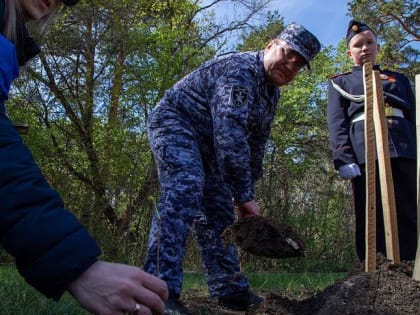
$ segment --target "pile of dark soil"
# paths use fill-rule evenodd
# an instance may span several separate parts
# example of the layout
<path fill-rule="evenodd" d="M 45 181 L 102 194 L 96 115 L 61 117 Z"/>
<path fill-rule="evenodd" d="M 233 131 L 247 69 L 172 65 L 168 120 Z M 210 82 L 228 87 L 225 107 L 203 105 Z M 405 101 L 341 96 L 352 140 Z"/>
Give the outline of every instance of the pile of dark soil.
<path fill-rule="evenodd" d="M 289 300 L 285 297 L 269 294 L 262 309 L 257 311 L 255 314 L 312 314 L 321 315 L 342 314 L 375 315 L 420 314 L 420 282 L 416 281 L 412 279 L 413 263 L 407 263 L 393 264 L 384 260 L 378 264 L 378 269 L 374 272 L 367 272 L 354 273 L 346 278 L 328 287 L 324 290 L 307 299 L 300 301 Z"/>
<path fill-rule="evenodd" d="M 363 272 L 363 266 L 354 267 L 345 279 L 338 281 L 320 292 L 314 293 L 305 293 L 304 297 L 299 299 L 275 292 L 255 292 L 264 297 L 264 302 L 258 308 L 250 310 L 246 314 L 290 315 L 420 315 L 420 282 L 412 279 L 414 262 L 404 262 L 393 264 L 382 256 L 378 254 L 376 272 Z M 225 231 L 223 236 L 226 242 L 235 244 L 241 249 L 254 255 L 275 258 L 279 258 L 300 256 L 304 254 L 305 246 L 300 236 L 288 225 L 272 222 L 259 216 L 241 219 Z M 224 309 L 217 305 L 216 301 L 190 292 L 184 295 L 183 303 L 196 314 L 244 314 L 244 312 L 234 312 Z"/>
<path fill-rule="evenodd" d="M 352 270 L 346 278 L 335 283 L 324 290 L 313 295 L 299 300 L 274 292 L 259 292 L 266 300 L 256 309 L 249 310 L 246 314 L 307 315 L 405 315 L 420 315 L 420 282 L 412 279 L 413 262 L 402 262 L 394 265 L 382 257 L 378 257 L 377 271 L 371 272 L 365 272 L 356 269 Z M 204 297 L 188 295 L 188 299 L 183 301 L 195 314 L 245 314 L 245 312 L 234 312 L 221 308 L 214 300 Z"/>

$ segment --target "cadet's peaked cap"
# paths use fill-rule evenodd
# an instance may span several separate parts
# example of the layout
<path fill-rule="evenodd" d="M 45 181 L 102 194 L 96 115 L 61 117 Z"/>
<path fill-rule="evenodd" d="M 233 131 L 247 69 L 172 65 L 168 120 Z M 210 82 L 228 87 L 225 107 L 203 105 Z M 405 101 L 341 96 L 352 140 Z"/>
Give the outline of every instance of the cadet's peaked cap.
<path fill-rule="evenodd" d="M 72 6 L 78 3 L 80 1 L 78 0 L 63 0 L 63 3 L 68 6 Z"/>
<path fill-rule="evenodd" d="M 276 38 L 285 41 L 290 47 L 292 49 L 300 54 L 305 60 L 309 69 L 310 67 L 310 61 L 317 55 L 320 50 L 320 43 L 318 39 L 310 32 L 301 25 L 293 22 L 286 27 Z"/>
<path fill-rule="evenodd" d="M 376 33 L 367 25 L 363 23 L 353 20 L 352 19 L 349 23 L 346 36 L 346 40 L 347 44 L 348 44 L 352 37 L 361 32 L 368 30 L 370 30 L 375 36 L 376 38 Z"/>

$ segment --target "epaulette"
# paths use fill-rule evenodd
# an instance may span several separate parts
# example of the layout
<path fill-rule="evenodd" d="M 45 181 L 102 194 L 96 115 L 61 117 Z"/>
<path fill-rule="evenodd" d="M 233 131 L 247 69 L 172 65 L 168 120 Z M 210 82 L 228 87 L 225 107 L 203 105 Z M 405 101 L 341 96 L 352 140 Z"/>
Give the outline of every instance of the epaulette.
<path fill-rule="evenodd" d="M 336 74 L 331 76 L 330 79 L 333 79 L 338 77 L 344 75 L 352 73 L 352 71 L 347 71 L 347 72 Z"/>

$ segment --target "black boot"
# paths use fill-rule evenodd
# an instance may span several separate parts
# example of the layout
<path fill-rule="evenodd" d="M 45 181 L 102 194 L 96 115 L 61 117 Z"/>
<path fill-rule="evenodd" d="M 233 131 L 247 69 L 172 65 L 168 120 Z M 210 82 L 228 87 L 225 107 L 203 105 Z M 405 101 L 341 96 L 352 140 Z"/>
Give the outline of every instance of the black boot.
<path fill-rule="evenodd" d="M 263 302 L 263 298 L 256 295 L 250 290 L 246 290 L 239 292 L 235 293 L 218 298 L 218 304 L 233 310 L 241 311 L 245 311 L 249 309 L 262 303 Z"/>

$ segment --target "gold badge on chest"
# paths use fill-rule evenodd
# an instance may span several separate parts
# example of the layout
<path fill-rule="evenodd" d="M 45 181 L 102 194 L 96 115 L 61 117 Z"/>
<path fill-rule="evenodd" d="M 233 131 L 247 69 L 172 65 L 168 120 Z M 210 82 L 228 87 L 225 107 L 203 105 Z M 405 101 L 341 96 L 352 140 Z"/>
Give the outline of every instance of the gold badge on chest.
<path fill-rule="evenodd" d="M 393 115 L 393 108 L 389 106 L 386 106 L 384 107 L 385 111 L 385 116 L 386 116 L 388 117 Z"/>

